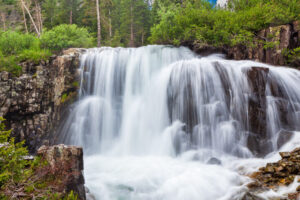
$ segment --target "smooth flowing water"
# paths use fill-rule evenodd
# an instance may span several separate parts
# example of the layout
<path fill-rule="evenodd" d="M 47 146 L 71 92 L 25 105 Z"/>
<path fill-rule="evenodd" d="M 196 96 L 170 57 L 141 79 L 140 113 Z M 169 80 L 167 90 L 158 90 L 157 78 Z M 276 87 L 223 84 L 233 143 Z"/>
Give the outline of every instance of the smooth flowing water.
<path fill-rule="evenodd" d="M 109 48 L 91 49 L 82 55 L 80 69 L 81 77 L 79 99 L 73 106 L 61 132 L 62 138 L 66 143 L 83 146 L 85 154 L 85 180 L 90 192 L 97 200 L 188 200 L 241 199 L 246 190 L 246 184 L 250 181 L 245 174 L 255 170 L 266 162 L 278 159 L 277 151 L 281 148 L 289 150 L 298 145 L 299 138 L 295 132 L 299 130 L 300 92 L 300 72 L 292 69 L 271 66 L 251 61 L 231 61 L 223 59 L 221 55 L 201 57 L 184 47 L 177 48 L 169 46 L 149 46 L 138 48 Z M 278 193 L 267 193 L 264 197 L 282 195 Z M 265 159 L 255 158 L 268 155 Z"/>

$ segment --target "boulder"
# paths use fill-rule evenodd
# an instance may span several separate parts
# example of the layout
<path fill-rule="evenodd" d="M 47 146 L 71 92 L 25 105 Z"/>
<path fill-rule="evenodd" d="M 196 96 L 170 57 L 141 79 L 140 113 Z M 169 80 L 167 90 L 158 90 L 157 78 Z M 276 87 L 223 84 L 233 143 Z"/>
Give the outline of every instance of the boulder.
<path fill-rule="evenodd" d="M 56 179 L 61 179 L 59 188 L 63 193 L 67 194 L 71 191 L 77 194 L 79 199 L 84 200 L 86 199 L 85 192 L 83 172 L 83 151 L 81 147 L 72 146 L 68 146 L 61 144 L 62 145 L 48 146 L 43 146 L 38 149 L 37 153 L 38 157 L 39 155 L 44 161 L 45 159 L 50 167 L 50 170 Z"/>

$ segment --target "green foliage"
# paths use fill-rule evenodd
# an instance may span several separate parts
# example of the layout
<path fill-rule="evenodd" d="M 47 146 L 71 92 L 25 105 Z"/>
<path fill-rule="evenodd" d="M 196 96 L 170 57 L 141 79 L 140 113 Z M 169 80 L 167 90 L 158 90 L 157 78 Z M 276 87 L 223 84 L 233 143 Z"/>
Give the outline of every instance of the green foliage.
<path fill-rule="evenodd" d="M 0 33 L 0 50 L 3 54 L 4 55 L 15 55 L 20 53 L 25 50 L 30 49 L 38 50 L 39 48 L 39 39 L 34 36 L 30 34 L 24 34 L 13 31 L 8 31 Z"/>
<path fill-rule="evenodd" d="M 283 54 L 287 59 L 287 63 L 285 64 L 290 64 L 295 62 L 296 64 L 296 62 L 300 63 L 300 47 L 296 48 L 291 50 L 285 49 L 285 52 L 284 50 Z"/>
<path fill-rule="evenodd" d="M 52 184 L 56 184 L 57 178 L 53 176 L 49 170 L 48 162 L 36 156 L 34 160 L 26 160 L 25 157 L 29 155 L 26 147 L 24 147 L 24 142 L 16 142 L 14 138 L 10 135 L 12 130 L 5 130 L 4 120 L 1 116 L 0 118 L 0 183 L 0 199 L 15 199 L 19 197 L 14 195 L 18 193 L 22 194 L 23 199 L 35 199 L 38 195 L 38 199 L 49 199 L 58 200 L 62 199 L 67 200 L 78 200 L 77 194 L 72 191 L 68 194 L 64 195 L 61 193 L 57 193 L 52 191 L 53 186 L 49 186 Z"/>
<path fill-rule="evenodd" d="M 0 72 L 3 71 L 7 71 L 15 75 L 15 76 L 19 76 L 22 72 L 22 68 L 17 64 L 17 60 L 15 56 L 14 55 L 10 56 L 4 56 L 0 50 Z"/>
<path fill-rule="evenodd" d="M 199 1 L 187 0 L 182 2 L 184 4 L 172 3 L 169 4 L 157 2 L 155 11 L 157 23 L 152 27 L 150 41 L 153 43 L 165 43 L 177 45 L 185 41 L 196 41 L 200 43 L 210 44 L 216 46 L 229 45 L 231 46 L 239 44 L 250 45 L 254 38 L 255 32 L 271 25 L 276 25 L 288 23 L 294 20 L 300 19 L 300 4 L 299 0 L 240 0 L 231 0 L 227 9 L 212 8 L 206 1 Z M 268 48 L 270 44 L 266 44 Z"/>
<path fill-rule="evenodd" d="M 67 93 L 64 93 L 61 98 L 61 103 L 64 103 L 68 101 L 72 101 L 75 100 L 76 94 L 75 92 L 71 92 Z M 78 83 L 77 83 L 78 85 L 80 84 Z"/>
<path fill-rule="evenodd" d="M 28 161 L 24 160 L 24 156 L 28 155 L 28 151 L 24 146 L 23 148 L 24 142 L 15 143 L 15 139 L 12 137 L 10 137 L 11 130 L 5 130 L 4 121 L 4 120 L 1 116 L 0 118 L 0 172 L 0 185 L 4 185 L 6 182 L 10 181 L 16 183 L 14 182 L 19 182 L 23 176 L 26 170 L 25 167 L 29 164 Z"/>
<path fill-rule="evenodd" d="M 0 71 L 6 71 L 10 72 L 16 76 L 22 75 L 22 68 L 18 65 L 22 61 L 28 61 L 33 62 L 37 64 L 41 60 L 47 60 L 52 53 L 48 50 L 44 49 L 40 49 L 40 40 L 34 36 L 30 34 L 23 34 L 18 32 L 12 31 L 0 32 Z"/>
<path fill-rule="evenodd" d="M 41 38 L 41 47 L 55 51 L 59 51 L 66 48 L 75 47 L 80 47 L 84 48 L 91 47 L 93 44 L 93 40 L 87 30 L 88 29 L 76 27 L 78 26 L 76 25 L 67 25 L 65 24 L 57 26 L 51 30 L 44 32 L 44 33 Z"/>
<path fill-rule="evenodd" d="M 51 51 L 46 49 L 42 49 L 37 51 L 36 50 L 28 49 L 29 50 L 24 50 L 19 56 L 19 60 L 25 61 L 29 61 L 34 63 L 37 64 L 42 60 L 46 60 L 52 55 Z"/>

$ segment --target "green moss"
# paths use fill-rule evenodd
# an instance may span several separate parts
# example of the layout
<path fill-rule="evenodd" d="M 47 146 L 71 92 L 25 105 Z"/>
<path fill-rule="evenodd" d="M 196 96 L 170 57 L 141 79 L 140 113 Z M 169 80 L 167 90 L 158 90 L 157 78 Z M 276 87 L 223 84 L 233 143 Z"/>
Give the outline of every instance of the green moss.
<path fill-rule="evenodd" d="M 74 81 L 72 84 L 72 86 L 78 88 L 80 86 L 78 81 Z"/>
<path fill-rule="evenodd" d="M 279 44 L 281 42 L 278 41 L 274 41 L 276 42 L 270 41 L 272 42 L 265 42 L 264 45 L 264 49 L 272 49 L 276 48 Z"/>
<path fill-rule="evenodd" d="M 61 98 L 61 103 L 71 102 L 75 100 L 76 94 L 76 92 L 71 92 L 67 93 L 64 93 Z"/>
<path fill-rule="evenodd" d="M 34 186 L 32 185 L 28 185 L 30 186 L 25 187 L 25 192 L 28 193 L 32 193 L 34 190 Z"/>

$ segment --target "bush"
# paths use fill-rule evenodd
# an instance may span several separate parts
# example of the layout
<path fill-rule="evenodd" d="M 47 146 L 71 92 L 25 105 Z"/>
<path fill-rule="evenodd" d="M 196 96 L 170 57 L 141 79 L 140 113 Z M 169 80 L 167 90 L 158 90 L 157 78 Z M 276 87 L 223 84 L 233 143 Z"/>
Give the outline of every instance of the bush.
<path fill-rule="evenodd" d="M 49 167 L 50 167 L 46 161 L 39 157 L 37 157 L 33 160 L 26 160 L 25 157 L 28 156 L 28 151 L 26 147 L 24 147 L 24 142 L 15 142 L 14 138 L 10 136 L 12 130 L 5 130 L 4 119 L 0 116 L 0 199 L 18 199 L 21 197 L 23 197 L 19 199 L 50 199 L 56 200 L 60 199 L 71 200 L 78 200 L 77 194 L 72 191 L 68 194 L 64 194 L 64 192 L 56 192 L 56 188 L 54 186 L 58 185 L 62 178 L 53 176 Z"/>
<path fill-rule="evenodd" d="M 44 33 L 41 38 L 41 47 L 55 51 L 59 51 L 66 48 L 77 47 L 84 48 L 91 47 L 93 44 L 93 40 L 89 33 L 88 33 L 87 29 L 77 27 L 74 23 L 73 25 L 69 25 L 63 24 L 65 25 L 60 25 L 48 31 L 44 32 Z"/>
<path fill-rule="evenodd" d="M 42 49 L 37 51 L 38 50 L 27 49 L 29 50 L 24 50 L 19 56 L 19 60 L 24 61 L 29 61 L 34 63 L 37 64 L 42 60 L 46 60 L 52 55 L 51 51 L 46 49 Z"/>
<path fill-rule="evenodd" d="M 44 49 L 40 49 L 40 40 L 34 36 L 30 34 L 23 34 L 18 32 L 12 31 L 0 32 L 0 71 L 6 71 L 10 72 L 16 76 L 22 75 L 22 68 L 18 65 L 22 61 L 28 61 L 33 62 L 37 65 L 40 60 L 47 60 L 51 54 L 50 50 Z"/>
<path fill-rule="evenodd" d="M 159 19 L 157 24 L 152 27 L 151 32 L 150 42 L 154 43 L 171 44 L 178 45 L 186 41 L 195 41 L 198 43 L 203 43 L 218 46 L 228 45 L 233 46 L 238 44 L 251 45 L 255 36 L 255 32 L 272 25 L 278 25 L 288 23 L 294 20 L 300 19 L 300 5 L 299 0 L 251 0 L 247 1 L 243 0 L 234 0 L 230 1 L 229 7 L 225 9 L 214 8 L 208 5 L 206 1 L 202 1 L 186 0 L 184 5 L 170 4 L 172 5 L 166 6 L 162 5 L 156 12 Z"/>
<path fill-rule="evenodd" d="M 14 183 L 19 182 L 25 172 L 25 166 L 29 164 L 28 161 L 24 160 L 24 156 L 28 155 L 28 151 L 24 146 L 23 148 L 24 142 L 16 143 L 15 142 L 14 138 L 9 136 L 11 132 L 10 130 L 6 131 L 5 129 L 4 122 L 3 124 L 4 120 L 1 116 L 0 119 L 0 172 L 0 185 L 4 186 L 7 182 L 11 182 Z"/>
<path fill-rule="evenodd" d="M 22 67 L 21 67 L 17 64 L 18 62 L 15 56 L 4 56 L 0 50 L 0 72 L 2 71 L 6 71 L 11 73 L 16 76 L 17 76 L 21 75 L 22 71 Z"/>
<path fill-rule="evenodd" d="M 23 51 L 27 49 L 31 49 L 38 50 L 40 49 L 39 44 L 39 39 L 32 35 L 28 34 L 24 34 L 13 31 L 8 31 L 0 33 L 0 50 L 5 56 L 10 55 L 14 55 L 18 54 Z"/>

